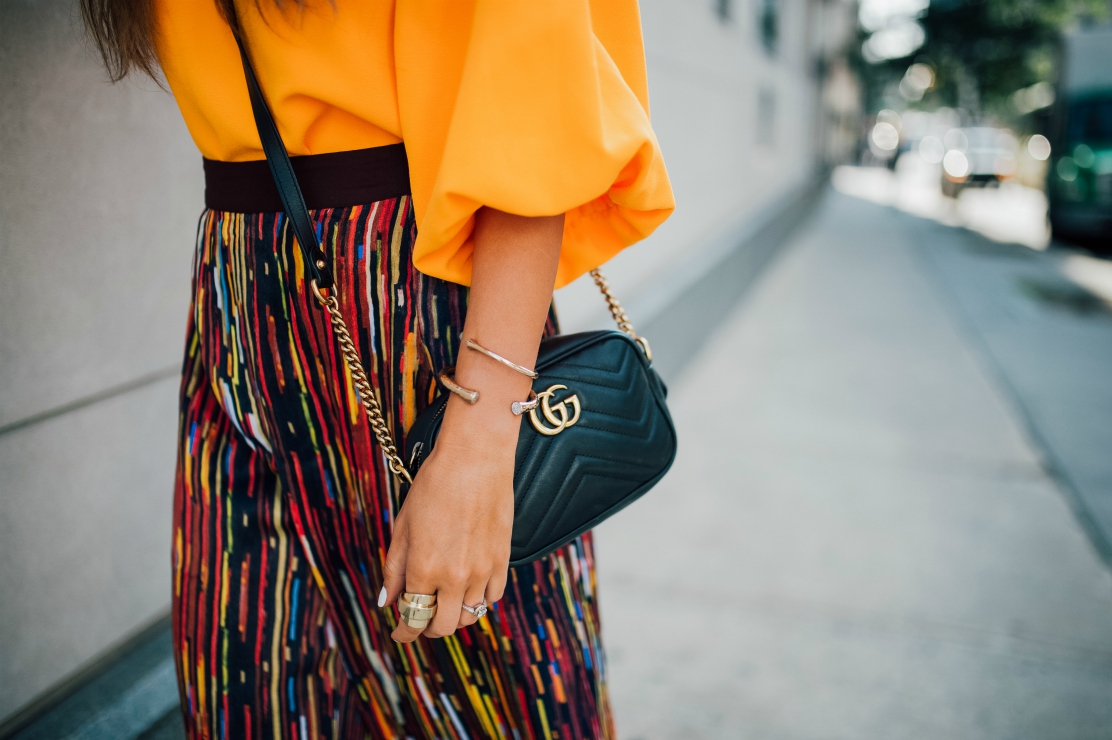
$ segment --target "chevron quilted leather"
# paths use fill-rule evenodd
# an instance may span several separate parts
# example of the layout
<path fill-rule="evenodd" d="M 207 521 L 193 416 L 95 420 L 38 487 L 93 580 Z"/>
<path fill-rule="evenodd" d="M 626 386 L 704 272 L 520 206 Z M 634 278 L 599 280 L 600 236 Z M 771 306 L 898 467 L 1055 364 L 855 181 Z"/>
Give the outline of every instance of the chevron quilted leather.
<path fill-rule="evenodd" d="M 543 557 L 627 506 L 648 491 L 670 468 L 677 450 L 676 434 L 666 403 L 666 388 L 637 344 L 621 331 L 594 331 L 554 337 L 542 342 L 536 367 L 540 376 L 532 386 L 538 394 L 558 384 L 567 388 L 556 391 L 552 403 L 576 396 L 581 411 L 577 421 L 551 437 L 540 434 L 523 414 L 515 465 L 515 516 L 511 545 L 511 565 L 519 565 Z M 449 394 L 443 392 L 417 419 L 407 435 L 406 455 L 414 474 L 434 446 Z"/>

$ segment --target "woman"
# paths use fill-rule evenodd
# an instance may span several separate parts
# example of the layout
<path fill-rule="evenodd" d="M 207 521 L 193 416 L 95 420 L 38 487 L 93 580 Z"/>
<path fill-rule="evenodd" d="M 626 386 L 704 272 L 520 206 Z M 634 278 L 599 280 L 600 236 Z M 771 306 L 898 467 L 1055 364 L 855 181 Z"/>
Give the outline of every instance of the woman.
<path fill-rule="evenodd" d="M 550 293 L 651 232 L 674 207 L 667 176 L 648 118 L 643 56 L 636 0 L 373 2 L 306 0 L 301 4 L 246 0 L 83 0 L 86 21 L 114 77 L 160 69 L 205 160 L 207 208 L 200 223 L 181 397 L 181 431 L 175 500 L 173 626 L 186 729 L 191 738 L 614 737 L 604 680 L 590 534 L 528 566 L 508 570 L 514 455 L 520 420 L 508 408 L 530 392 L 530 378 L 480 352 L 460 348 L 467 338 L 527 369 L 533 365 L 542 335 L 556 331 Z M 435 448 L 402 505 L 336 346 L 329 317 L 307 293 L 303 264 L 263 158 L 230 21 L 238 27 L 299 177 L 336 281 L 336 293 L 397 441 L 437 392 L 437 373 L 455 365 L 455 383 L 481 394 L 474 406 L 453 395 Z M 426 627 L 400 620 L 392 607 L 403 593 L 437 595 L 437 611 Z"/>

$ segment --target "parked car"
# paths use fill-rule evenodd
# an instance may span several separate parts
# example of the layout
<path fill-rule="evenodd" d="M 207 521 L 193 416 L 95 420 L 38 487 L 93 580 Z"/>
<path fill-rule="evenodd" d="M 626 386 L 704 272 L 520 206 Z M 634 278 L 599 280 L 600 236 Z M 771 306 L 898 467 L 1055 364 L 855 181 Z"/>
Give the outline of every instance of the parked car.
<path fill-rule="evenodd" d="M 945 153 L 943 157 L 942 188 L 944 194 L 955 198 L 965 187 L 983 187 L 996 184 L 1015 175 L 1018 144 L 1016 137 L 1009 131 L 993 127 L 981 126 L 951 129 L 944 138 Z"/>

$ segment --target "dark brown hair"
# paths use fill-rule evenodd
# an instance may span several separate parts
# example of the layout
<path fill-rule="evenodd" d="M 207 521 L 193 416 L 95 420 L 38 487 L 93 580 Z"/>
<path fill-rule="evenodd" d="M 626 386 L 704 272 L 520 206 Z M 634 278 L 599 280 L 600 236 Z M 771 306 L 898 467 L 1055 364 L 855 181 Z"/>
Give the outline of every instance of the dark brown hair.
<path fill-rule="evenodd" d="M 157 80 L 158 66 L 155 42 L 154 0 L 80 0 L 82 15 L 88 36 L 96 46 L 113 81 L 118 81 L 137 70 Z M 233 0 L 214 0 L 222 16 L 233 28 L 237 28 Z M 281 6 L 283 2 L 279 0 L 275 3 Z"/>

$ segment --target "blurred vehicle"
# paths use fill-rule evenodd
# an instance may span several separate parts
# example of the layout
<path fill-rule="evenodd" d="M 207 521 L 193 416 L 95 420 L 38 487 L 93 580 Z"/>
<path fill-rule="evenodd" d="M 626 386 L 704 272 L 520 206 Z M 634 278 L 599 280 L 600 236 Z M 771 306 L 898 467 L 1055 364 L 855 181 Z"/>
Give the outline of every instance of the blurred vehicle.
<path fill-rule="evenodd" d="M 980 127 L 954 128 L 947 132 L 942 140 L 944 151 L 942 158 L 942 190 L 945 195 L 955 198 L 965 187 L 983 187 L 996 184 L 1015 175 L 1018 144 L 1016 137 L 1009 131 L 993 127 L 981 126 Z"/>
<path fill-rule="evenodd" d="M 1054 237 L 1099 242 L 1106 248 L 1112 241 L 1112 27 L 1082 30 L 1065 36 L 1065 67 L 1052 139 L 1052 157 L 1047 179 L 1050 224 Z"/>

